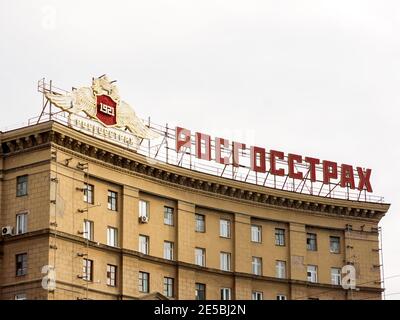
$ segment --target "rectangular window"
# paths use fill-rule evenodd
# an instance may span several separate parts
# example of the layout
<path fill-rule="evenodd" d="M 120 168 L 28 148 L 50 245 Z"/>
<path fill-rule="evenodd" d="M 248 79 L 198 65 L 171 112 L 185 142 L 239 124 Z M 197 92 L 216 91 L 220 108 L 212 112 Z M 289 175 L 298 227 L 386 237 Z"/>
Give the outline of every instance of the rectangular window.
<path fill-rule="evenodd" d="M 276 277 L 281 279 L 285 279 L 286 277 L 286 263 L 285 261 L 281 261 L 277 260 L 276 263 Z"/>
<path fill-rule="evenodd" d="M 201 248 L 195 248 L 195 264 L 199 266 L 205 266 L 205 249 Z"/>
<path fill-rule="evenodd" d="M 285 229 L 276 228 L 275 231 L 275 245 L 278 246 L 285 246 Z"/>
<path fill-rule="evenodd" d="M 252 294 L 252 300 L 263 300 L 263 293 L 258 291 L 253 291 Z"/>
<path fill-rule="evenodd" d="M 94 237 L 94 222 L 89 220 L 84 220 L 83 225 L 83 237 L 88 240 L 93 241 Z"/>
<path fill-rule="evenodd" d="M 195 214 L 196 227 L 194 231 L 204 233 L 205 231 L 205 216 L 200 214 Z"/>
<path fill-rule="evenodd" d="M 27 232 L 27 222 L 28 214 L 26 213 L 21 213 L 16 215 L 16 234 L 22 234 Z"/>
<path fill-rule="evenodd" d="M 27 260 L 28 258 L 27 253 L 23 253 L 21 254 L 17 254 L 16 257 L 16 276 L 23 276 L 27 274 Z"/>
<path fill-rule="evenodd" d="M 93 261 L 85 258 L 83 260 L 83 272 L 82 279 L 88 281 L 92 281 L 93 277 Z"/>
<path fill-rule="evenodd" d="M 117 270 L 117 266 L 113 265 L 107 264 L 107 285 L 114 287 L 116 286 Z"/>
<path fill-rule="evenodd" d="M 107 245 L 110 246 L 117 247 L 118 245 L 118 231 L 117 229 L 112 227 L 108 227 L 107 230 Z"/>
<path fill-rule="evenodd" d="M 221 288 L 220 292 L 221 294 L 221 300 L 231 300 L 231 288 Z"/>
<path fill-rule="evenodd" d="M 307 233 L 307 250 L 312 251 L 317 251 L 317 235 L 312 233 Z"/>
<path fill-rule="evenodd" d="M 260 257 L 252 257 L 252 273 L 255 275 L 262 275 L 262 258 Z"/>
<path fill-rule="evenodd" d="M 174 295 L 174 278 L 164 277 L 164 296 L 169 297 L 167 298 L 172 298 Z"/>
<path fill-rule="evenodd" d="M 224 238 L 230 238 L 231 234 L 230 229 L 230 224 L 231 224 L 230 220 L 222 219 L 220 219 L 220 236 Z"/>
<path fill-rule="evenodd" d="M 287 300 L 287 299 L 286 295 L 277 294 L 279 295 L 276 296 L 277 300 Z"/>
<path fill-rule="evenodd" d="M 308 265 L 307 268 L 307 276 L 308 282 L 317 283 L 318 279 L 317 274 L 317 266 L 312 265 Z"/>
<path fill-rule="evenodd" d="M 331 268 L 331 284 L 336 285 L 341 285 L 341 269 L 339 268 Z"/>
<path fill-rule="evenodd" d="M 220 266 L 221 270 L 226 271 L 230 271 L 231 269 L 231 255 L 230 253 L 222 252 L 220 254 Z"/>
<path fill-rule="evenodd" d="M 164 210 L 164 224 L 167 225 L 173 226 L 174 224 L 174 209 L 170 207 L 166 207 L 165 205 Z"/>
<path fill-rule="evenodd" d="M 196 283 L 195 286 L 195 299 L 198 300 L 205 300 L 206 296 L 206 285 L 201 283 Z"/>
<path fill-rule="evenodd" d="M 340 237 L 330 236 L 330 252 L 333 253 L 340 253 Z"/>
<path fill-rule="evenodd" d="M 17 178 L 16 195 L 17 197 L 24 196 L 28 194 L 28 175 L 24 175 L 22 176 L 18 176 Z"/>
<path fill-rule="evenodd" d="M 144 200 L 139 200 L 139 217 L 145 216 L 145 217 L 149 218 L 149 202 Z"/>
<path fill-rule="evenodd" d="M 174 246 L 173 242 L 165 241 L 164 242 L 164 259 L 171 260 L 173 260 L 173 252 Z"/>
<path fill-rule="evenodd" d="M 84 183 L 84 202 L 91 204 L 95 203 L 94 202 L 94 186 L 89 184 Z"/>
<path fill-rule="evenodd" d="M 14 299 L 17 300 L 27 300 L 27 298 L 26 294 L 16 294 Z"/>
<path fill-rule="evenodd" d="M 261 243 L 262 241 L 262 227 L 257 225 L 252 225 L 251 228 L 251 241 L 254 242 Z"/>
<path fill-rule="evenodd" d="M 143 272 L 139 271 L 139 292 L 146 293 L 150 292 L 149 291 L 149 273 L 145 272 Z"/>
<path fill-rule="evenodd" d="M 139 235 L 139 252 L 140 252 L 144 254 L 149 254 L 149 237 L 144 235 Z"/>
<path fill-rule="evenodd" d="M 108 209 L 113 211 L 117 211 L 117 192 L 111 191 L 109 189 L 108 194 Z"/>

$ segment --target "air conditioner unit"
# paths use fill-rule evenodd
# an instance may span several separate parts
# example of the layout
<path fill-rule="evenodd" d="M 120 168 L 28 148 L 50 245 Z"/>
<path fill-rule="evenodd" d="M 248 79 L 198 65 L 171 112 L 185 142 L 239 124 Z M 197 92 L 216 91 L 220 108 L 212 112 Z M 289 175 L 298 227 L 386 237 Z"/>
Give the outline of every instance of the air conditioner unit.
<path fill-rule="evenodd" d="M 142 223 L 148 223 L 149 219 L 147 216 L 140 216 L 139 218 L 139 222 Z"/>
<path fill-rule="evenodd" d="M 1 235 L 4 236 L 9 236 L 13 235 L 13 227 L 11 226 L 5 226 L 1 228 Z"/>

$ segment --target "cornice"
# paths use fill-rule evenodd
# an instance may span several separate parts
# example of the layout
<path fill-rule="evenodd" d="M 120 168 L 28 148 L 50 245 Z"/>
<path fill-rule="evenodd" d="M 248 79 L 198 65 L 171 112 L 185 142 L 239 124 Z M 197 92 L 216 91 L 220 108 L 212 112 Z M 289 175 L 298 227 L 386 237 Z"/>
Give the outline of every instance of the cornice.
<path fill-rule="evenodd" d="M 312 214 L 319 214 L 367 220 L 378 222 L 389 209 L 390 204 L 372 203 L 322 197 L 264 187 L 207 174 L 172 165 L 159 162 L 149 163 L 144 156 L 125 148 L 85 134 L 53 121 L 49 121 L 38 125 L 24 128 L 1 134 L 0 153 L 5 156 L 18 152 L 28 151 L 44 144 L 48 144 L 68 150 L 118 170 L 135 174 L 160 183 L 167 183 L 176 187 L 182 188 L 229 200 L 265 207 L 308 212 Z"/>

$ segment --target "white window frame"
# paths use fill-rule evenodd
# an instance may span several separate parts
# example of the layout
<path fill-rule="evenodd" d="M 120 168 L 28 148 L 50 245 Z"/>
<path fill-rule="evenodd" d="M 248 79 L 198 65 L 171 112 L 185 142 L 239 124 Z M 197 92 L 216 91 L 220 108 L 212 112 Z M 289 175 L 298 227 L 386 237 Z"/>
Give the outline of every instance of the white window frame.
<path fill-rule="evenodd" d="M 231 253 L 225 252 L 220 252 L 220 269 L 223 271 L 231 271 Z"/>
<path fill-rule="evenodd" d="M 118 209 L 118 194 L 117 192 L 112 190 L 108 190 L 107 202 L 107 206 L 108 210 L 115 211 L 119 210 Z M 114 196 L 115 194 L 115 198 Z"/>
<path fill-rule="evenodd" d="M 83 200 L 85 203 L 94 204 L 94 185 L 85 183 L 84 185 L 84 189 Z"/>
<path fill-rule="evenodd" d="M 258 225 L 251 225 L 251 241 L 255 243 L 261 243 L 262 241 L 262 226 Z"/>
<path fill-rule="evenodd" d="M 174 208 L 168 206 L 164 206 L 164 224 L 166 225 L 173 226 L 174 224 Z"/>
<path fill-rule="evenodd" d="M 331 270 L 331 284 L 336 285 L 341 285 L 342 281 L 341 272 L 341 268 L 332 267 Z"/>
<path fill-rule="evenodd" d="M 221 300 L 232 300 L 232 289 L 230 288 L 221 288 L 220 290 Z"/>
<path fill-rule="evenodd" d="M 255 275 L 262 275 L 262 258 L 260 257 L 254 257 L 253 255 L 252 260 L 252 273 Z"/>
<path fill-rule="evenodd" d="M 149 253 L 149 236 L 143 235 L 139 235 L 139 251 L 140 253 L 148 255 Z"/>
<path fill-rule="evenodd" d="M 166 297 L 170 298 L 174 297 L 174 278 L 168 277 L 164 277 L 163 284 L 163 292 Z"/>
<path fill-rule="evenodd" d="M 26 212 L 21 212 L 16 215 L 16 233 L 17 235 L 27 233 L 28 231 L 28 212 L 24 211 Z M 21 224 L 21 216 L 22 218 L 22 227 Z"/>
<path fill-rule="evenodd" d="M 139 217 L 145 216 L 145 217 L 149 218 L 149 208 L 150 206 L 149 201 L 148 201 L 141 199 L 139 201 Z"/>
<path fill-rule="evenodd" d="M 27 300 L 27 295 L 24 293 L 19 293 L 21 294 L 16 294 L 14 298 L 14 300 Z"/>
<path fill-rule="evenodd" d="M 107 245 L 110 246 L 114 247 L 118 247 L 118 229 L 114 227 L 109 227 L 111 226 L 107 227 Z"/>
<path fill-rule="evenodd" d="M 83 235 L 84 239 L 86 239 L 90 241 L 93 241 L 94 235 L 94 223 L 93 221 L 84 219 L 83 224 Z M 89 229 L 88 227 L 89 225 Z"/>
<path fill-rule="evenodd" d="M 107 285 L 112 287 L 116 287 L 117 285 L 117 271 L 118 267 L 115 265 L 107 264 Z"/>
<path fill-rule="evenodd" d="M 287 299 L 286 295 L 280 294 L 279 293 L 276 297 L 277 300 L 287 300 Z"/>
<path fill-rule="evenodd" d="M 278 246 L 285 246 L 286 244 L 286 237 L 285 233 L 286 233 L 285 229 L 281 228 L 275 228 L 275 245 Z"/>
<path fill-rule="evenodd" d="M 206 218 L 205 215 L 196 213 L 195 216 L 195 231 L 201 233 L 205 233 L 205 222 Z M 201 220 L 200 218 L 201 216 Z"/>
<path fill-rule="evenodd" d="M 171 260 L 175 259 L 174 258 L 174 243 L 169 241 L 164 241 L 164 259 Z"/>
<path fill-rule="evenodd" d="M 150 275 L 148 272 L 140 271 L 139 270 L 138 279 L 138 288 L 139 292 L 144 293 L 149 293 L 150 291 Z"/>
<path fill-rule="evenodd" d="M 276 260 L 276 278 L 282 279 L 286 279 L 286 261 L 278 260 Z"/>
<path fill-rule="evenodd" d="M 259 291 L 252 291 L 252 300 L 263 300 L 263 292 Z"/>
<path fill-rule="evenodd" d="M 317 234 L 315 233 L 307 233 L 306 238 L 307 244 L 307 250 L 310 251 L 317 251 L 318 249 L 317 238 Z M 310 245 L 313 243 L 314 243 L 314 245 Z"/>
<path fill-rule="evenodd" d="M 227 219 L 220 219 L 220 237 L 225 238 L 231 238 L 231 221 Z"/>
<path fill-rule="evenodd" d="M 340 253 L 340 242 L 341 240 L 339 236 L 330 236 L 330 253 L 334 253 L 336 254 Z M 337 249 L 335 251 L 335 248 L 332 248 L 332 243 L 335 243 L 332 240 L 333 238 L 338 239 L 337 245 Z"/>
<path fill-rule="evenodd" d="M 206 256 L 205 250 L 204 248 L 200 248 L 196 247 L 195 250 L 195 264 L 199 266 L 205 267 L 206 265 L 206 259 L 205 254 Z"/>
<path fill-rule="evenodd" d="M 318 281 L 318 267 L 315 265 L 308 265 L 307 268 L 307 278 L 308 282 L 313 283 L 317 283 Z"/>

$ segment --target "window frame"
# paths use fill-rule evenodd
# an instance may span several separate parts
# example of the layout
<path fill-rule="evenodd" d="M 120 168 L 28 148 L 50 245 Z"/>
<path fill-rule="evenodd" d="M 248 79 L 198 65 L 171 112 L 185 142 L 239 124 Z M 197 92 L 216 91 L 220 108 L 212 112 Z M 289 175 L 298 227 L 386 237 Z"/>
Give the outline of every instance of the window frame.
<path fill-rule="evenodd" d="M 16 197 L 20 197 L 27 196 L 28 194 L 28 189 L 29 175 L 27 174 L 19 176 L 16 177 Z M 18 181 L 21 179 L 25 179 L 25 181 Z M 25 187 L 22 188 L 20 187 L 21 185 Z"/>
<path fill-rule="evenodd" d="M 84 219 L 83 224 L 83 238 L 90 241 L 94 241 L 94 221 L 86 219 Z M 87 230 L 86 224 L 88 223 L 90 227 L 89 233 Z"/>
<path fill-rule="evenodd" d="M 340 254 L 341 253 L 340 246 L 341 244 L 341 240 L 340 236 L 331 236 L 329 237 L 330 253 L 336 254 Z M 333 239 L 337 239 L 338 240 L 337 243 L 337 251 L 333 250 L 332 249 L 332 243 L 335 243 L 331 240 Z"/>
<path fill-rule="evenodd" d="M 108 190 L 107 201 L 107 206 L 108 210 L 113 211 L 118 211 L 118 192 L 112 190 Z"/>
<path fill-rule="evenodd" d="M 139 235 L 139 252 L 146 255 L 149 255 L 150 251 L 150 237 L 146 235 L 140 234 Z M 142 244 L 141 239 L 145 239 L 146 240 L 145 243 L 146 252 L 142 252 L 141 247 L 142 249 Z"/>
<path fill-rule="evenodd" d="M 197 283 L 196 281 L 195 286 L 195 300 L 201 301 L 206 300 L 206 284 L 202 283 Z M 199 297 L 199 292 L 202 292 L 203 294 L 203 296 L 201 300 Z"/>
<path fill-rule="evenodd" d="M 335 267 L 331 267 L 330 273 L 331 277 L 331 283 L 332 285 L 336 285 L 338 286 L 342 284 L 342 279 L 341 268 Z M 339 272 L 335 274 L 333 272 L 335 270 Z M 337 279 L 340 281 L 334 281 L 334 279 L 337 280 Z"/>
<path fill-rule="evenodd" d="M 83 268 L 82 279 L 89 282 L 93 282 L 93 272 L 94 264 L 93 260 L 85 258 L 83 258 Z M 88 270 L 90 271 L 88 274 Z"/>
<path fill-rule="evenodd" d="M 24 253 L 19 253 L 15 255 L 15 276 L 18 277 L 26 276 L 28 273 L 28 253 L 26 252 L 22 252 Z M 20 259 L 21 257 L 21 261 Z"/>
<path fill-rule="evenodd" d="M 116 227 L 108 226 L 107 227 L 107 245 L 113 247 L 118 247 L 119 243 L 118 234 L 118 230 Z M 111 243 L 112 238 L 114 241 L 114 243 Z M 113 235 L 112 237 L 110 236 Z M 110 232 L 111 231 L 113 232 Z"/>
<path fill-rule="evenodd" d="M 276 260 L 275 267 L 276 265 L 276 278 L 281 279 L 285 279 L 287 278 L 286 261 L 282 260 Z M 283 269 L 283 274 L 282 272 Z"/>
<path fill-rule="evenodd" d="M 164 259 L 172 261 L 174 260 L 174 242 L 168 241 L 164 241 L 163 248 L 163 255 Z M 168 254 L 166 254 L 168 250 L 165 249 L 169 249 L 169 257 L 168 259 Z M 167 243 L 169 246 L 169 248 L 166 247 Z"/>
<path fill-rule="evenodd" d="M 256 243 L 262 243 L 262 227 L 263 226 L 259 225 L 252 224 L 251 227 L 251 242 Z M 254 239 L 253 236 L 254 235 L 258 235 L 258 239 Z M 257 231 L 255 232 L 253 232 L 254 228 L 257 228 Z"/>
<path fill-rule="evenodd" d="M 307 265 L 307 280 L 310 283 L 318 283 L 318 266 L 314 265 Z M 313 274 L 315 274 L 315 281 L 313 281 Z M 310 267 L 311 269 L 313 266 L 314 270 L 310 271 Z M 310 277 L 308 274 L 311 273 Z"/>
<path fill-rule="evenodd" d="M 286 229 L 280 228 L 275 228 L 275 246 L 279 246 L 282 247 L 286 246 Z"/>
<path fill-rule="evenodd" d="M 94 185 L 92 184 L 84 183 L 84 187 L 83 194 L 84 192 L 83 201 L 86 203 L 90 204 L 94 204 Z"/>
<path fill-rule="evenodd" d="M 317 239 L 317 235 L 316 233 L 312 233 L 308 232 L 306 238 L 307 251 L 318 251 Z M 312 245 L 314 242 L 314 246 Z"/>
<path fill-rule="evenodd" d="M 19 235 L 24 234 L 28 232 L 28 211 L 23 211 L 16 214 L 16 235 Z M 20 232 L 20 221 L 19 217 L 24 217 L 23 225 L 25 229 Z"/>
<path fill-rule="evenodd" d="M 220 218 L 220 238 L 229 239 L 231 238 L 231 220 L 223 218 Z M 224 233 L 223 230 L 224 222 L 226 222 L 226 235 L 222 234 Z"/>
<path fill-rule="evenodd" d="M 205 215 L 197 213 L 195 215 L 195 232 L 201 233 L 205 233 L 206 231 L 206 219 Z M 198 227 L 202 225 L 202 229 Z M 197 219 L 200 217 L 202 217 L 202 219 Z"/>
<path fill-rule="evenodd" d="M 264 292 L 260 291 L 253 290 L 252 293 L 252 300 L 254 301 L 263 300 L 263 293 Z M 260 299 L 256 298 L 259 297 L 260 297 Z"/>
<path fill-rule="evenodd" d="M 118 267 L 116 265 L 108 264 L 107 265 L 107 269 L 106 273 L 107 281 L 107 286 L 113 287 L 117 287 L 117 272 Z"/>
<path fill-rule="evenodd" d="M 165 296 L 169 298 L 173 298 L 175 294 L 174 285 L 174 278 L 170 277 L 164 277 L 163 282 L 163 293 Z"/>
<path fill-rule="evenodd" d="M 195 264 L 198 266 L 205 267 L 206 265 L 206 250 L 205 248 L 195 247 Z M 198 261 L 197 257 L 200 256 L 201 256 L 201 258 L 202 264 L 198 264 L 197 261 Z M 200 251 L 201 253 L 201 255 L 196 254 Z"/>
<path fill-rule="evenodd" d="M 164 206 L 164 225 L 170 226 L 174 226 L 174 218 L 175 214 L 174 213 L 175 211 L 173 207 L 168 206 Z"/>
<path fill-rule="evenodd" d="M 220 288 L 220 300 L 225 301 L 226 301 L 232 300 L 232 290 L 231 288 L 223 287 L 224 288 Z M 228 293 L 228 297 L 226 297 L 226 293 Z"/>
<path fill-rule="evenodd" d="M 230 272 L 231 270 L 231 253 L 227 252 L 220 251 L 220 268 L 223 272 L 224 271 Z M 226 262 L 226 268 L 223 268 L 225 263 Z M 226 261 L 225 262 L 223 258 L 224 256 L 226 259 Z"/>
<path fill-rule="evenodd" d="M 139 271 L 138 278 L 139 281 L 138 286 L 138 291 L 142 293 L 149 293 L 150 291 L 150 273 L 142 271 Z M 142 291 L 141 289 L 142 287 Z"/>
<path fill-rule="evenodd" d="M 150 216 L 150 202 L 148 200 L 140 199 L 139 200 L 139 218 L 143 216 L 147 217 L 149 220 Z M 143 214 L 142 209 L 142 205 L 140 204 L 142 204 L 145 203 L 146 205 L 146 210 L 145 214 Z"/>
<path fill-rule="evenodd" d="M 262 267 L 263 269 L 263 266 L 262 257 L 253 256 L 252 259 L 252 273 L 253 275 L 262 276 L 263 272 Z M 259 268 L 259 273 L 257 273 L 255 268 Z M 260 263 L 255 263 L 258 261 Z"/>

